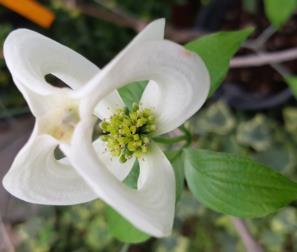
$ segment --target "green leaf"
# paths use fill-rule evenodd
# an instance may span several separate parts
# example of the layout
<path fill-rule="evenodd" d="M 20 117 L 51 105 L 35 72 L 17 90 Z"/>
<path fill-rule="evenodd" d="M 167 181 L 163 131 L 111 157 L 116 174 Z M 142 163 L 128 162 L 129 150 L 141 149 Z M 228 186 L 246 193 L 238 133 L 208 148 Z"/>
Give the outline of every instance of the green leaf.
<path fill-rule="evenodd" d="M 199 134 L 214 133 L 220 135 L 226 135 L 232 131 L 236 125 L 236 121 L 229 108 L 223 101 L 219 101 L 214 103 L 205 109 L 199 112 L 197 116 L 192 119 L 193 125 L 193 130 Z"/>
<path fill-rule="evenodd" d="M 289 86 L 292 92 L 292 93 L 297 100 L 297 76 L 288 76 L 290 77 L 285 77 L 285 79 Z"/>
<path fill-rule="evenodd" d="M 263 151 L 268 150 L 272 143 L 272 136 L 270 128 L 268 122 L 267 118 L 263 115 L 258 113 L 255 117 L 248 121 L 241 122 L 238 127 L 236 135 L 237 142 L 243 145 L 249 146 L 256 150 L 257 151 Z"/>
<path fill-rule="evenodd" d="M 123 242 L 128 243 L 139 243 L 143 242 L 148 239 L 149 239 L 150 236 L 140 231 L 118 213 L 110 207 L 108 207 L 107 210 L 107 216 L 108 228 L 110 232 L 114 237 Z"/>
<path fill-rule="evenodd" d="M 285 126 L 286 130 L 290 133 L 291 137 L 295 139 L 297 142 L 297 133 L 296 135 L 297 129 L 297 108 L 292 106 L 293 107 L 286 107 L 283 111 L 283 116 L 285 124 Z"/>
<path fill-rule="evenodd" d="M 118 91 L 125 104 L 128 108 L 130 110 L 132 110 L 132 107 L 133 103 L 139 103 L 140 99 L 145 88 L 147 84 L 147 81 L 138 81 L 140 82 L 135 82 L 128 84 L 125 86 L 118 89 Z"/>
<path fill-rule="evenodd" d="M 209 96 L 211 96 L 219 86 L 227 73 L 229 66 L 229 62 L 232 57 L 237 51 L 241 45 L 254 30 L 253 28 L 247 28 L 239 31 L 225 32 L 220 32 L 205 36 L 194 40 L 185 45 L 187 49 L 196 53 L 203 59 L 208 69 L 211 79 L 211 87 L 210 91 Z"/>
<path fill-rule="evenodd" d="M 196 198 L 211 209 L 226 214 L 243 217 L 257 217 L 264 216 L 275 211 L 280 208 L 285 206 L 297 198 L 297 184 L 264 165 L 250 159 L 233 154 L 219 153 L 203 150 L 187 149 L 185 152 L 185 171 L 186 179 L 190 189 Z"/>
<path fill-rule="evenodd" d="M 127 220 L 118 213 L 112 208 L 108 206 L 107 209 L 107 220 L 108 228 L 112 236 L 113 236 L 117 239 L 123 242 L 130 243 L 139 243 L 149 239 L 149 235 L 139 230 Z M 132 188 L 136 188 L 137 184 L 137 180 L 139 175 L 139 165 L 138 161 L 136 161 L 133 166 L 132 170 L 128 176 L 124 181 L 125 184 Z"/>
<path fill-rule="evenodd" d="M 251 13 L 252 14 L 256 14 L 257 10 L 257 8 L 258 0 L 243 0 L 242 5 L 243 5 L 243 9 L 247 12 Z"/>
<path fill-rule="evenodd" d="M 279 28 L 284 24 L 285 24 L 290 17 L 293 13 L 297 6 L 297 1 L 295 0 L 283 0 L 285 1 L 277 0 L 266 0 L 264 1 L 265 7 L 265 12 L 267 17 L 275 28 Z"/>
<path fill-rule="evenodd" d="M 176 182 L 176 201 L 178 201 L 184 188 L 184 162 L 183 158 L 182 151 L 167 151 L 165 152 L 166 156 L 171 163 L 174 169 Z"/>

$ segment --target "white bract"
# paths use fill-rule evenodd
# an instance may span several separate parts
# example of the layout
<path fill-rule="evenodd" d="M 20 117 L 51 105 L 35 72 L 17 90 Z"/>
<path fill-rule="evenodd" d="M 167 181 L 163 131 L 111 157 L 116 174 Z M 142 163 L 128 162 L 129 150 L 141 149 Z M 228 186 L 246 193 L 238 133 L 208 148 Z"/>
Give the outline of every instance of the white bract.
<path fill-rule="evenodd" d="M 29 202 L 42 204 L 61 205 L 77 204 L 98 198 L 102 199 L 138 228 L 149 234 L 158 237 L 169 235 L 173 224 L 175 204 L 175 178 L 173 168 L 157 144 L 151 141 L 148 151 L 139 158 L 140 172 L 136 189 L 133 189 L 121 182 L 128 176 L 135 160 L 134 155 L 123 164 L 107 150 L 106 143 L 99 138 L 92 143 L 92 138 L 96 115 L 102 120 L 109 120 L 124 104 L 116 90 L 128 83 L 144 80 L 150 80 L 141 98 L 140 107 L 152 111 L 154 115 L 156 128 L 150 136 L 155 136 L 169 132 L 182 124 L 200 108 L 207 97 L 210 85 L 209 74 L 203 62 L 197 55 L 186 50 L 182 46 L 163 39 L 165 20 L 161 19 L 150 24 L 120 53 L 106 66 L 100 71 L 97 67 L 75 52 L 35 32 L 23 29 L 12 32 L 4 43 L 4 55 L 15 83 L 26 99 L 32 112 L 36 119 L 34 130 L 29 140 L 16 157 L 11 168 L 3 180 L 4 187 L 15 196 Z M 57 88 L 44 81 L 47 74 L 53 74 L 65 82 L 71 88 Z M 54 150 L 58 145 L 67 157 L 60 160 L 55 159 Z"/>

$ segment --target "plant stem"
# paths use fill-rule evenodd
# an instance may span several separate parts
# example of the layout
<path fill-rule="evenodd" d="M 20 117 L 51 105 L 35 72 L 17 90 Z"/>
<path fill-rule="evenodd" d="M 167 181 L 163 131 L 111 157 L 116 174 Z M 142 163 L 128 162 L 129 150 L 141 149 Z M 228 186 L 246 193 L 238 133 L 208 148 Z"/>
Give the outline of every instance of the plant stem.
<path fill-rule="evenodd" d="M 129 250 L 129 244 L 124 244 L 120 250 L 120 252 L 128 252 Z"/>
<path fill-rule="evenodd" d="M 187 141 L 183 147 L 184 148 L 189 147 L 192 143 L 192 135 L 190 131 L 183 125 L 178 128 L 183 132 L 186 137 Z"/>
<path fill-rule="evenodd" d="M 264 252 L 264 251 L 261 245 L 255 239 L 250 232 L 246 224 L 242 219 L 235 217 L 231 217 L 231 220 L 241 239 L 244 244 L 245 247 L 247 252 Z"/>
<path fill-rule="evenodd" d="M 12 241 L 10 239 L 9 235 L 7 233 L 4 223 L 3 224 L 2 220 L 0 215 L 0 251 L 14 252 L 15 250 Z"/>

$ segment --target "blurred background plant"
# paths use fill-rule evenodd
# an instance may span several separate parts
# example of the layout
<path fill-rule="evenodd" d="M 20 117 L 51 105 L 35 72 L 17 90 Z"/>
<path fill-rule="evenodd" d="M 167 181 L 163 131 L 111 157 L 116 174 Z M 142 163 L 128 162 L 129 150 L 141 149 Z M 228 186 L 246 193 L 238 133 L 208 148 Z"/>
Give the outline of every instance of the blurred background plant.
<path fill-rule="evenodd" d="M 48 29 L 43 28 L 5 7 L 0 7 L 0 41 L 1 45 L 9 32 L 14 29 L 24 27 L 38 31 L 58 41 L 79 52 L 98 65 L 102 67 L 120 51 L 148 21 L 165 16 L 168 22 L 167 37 L 181 43 L 186 43 L 194 38 L 214 31 L 237 29 L 252 25 L 256 29 L 252 39 L 244 44 L 238 56 L 231 61 L 231 69 L 224 83 L 198 114 L 186 123 L 186 127 L 193 135 L 193 144 L 199 148 L 243 154 L 267 164 L 292 179 L 297 179 L 297 110 L 296 102 L 297 44 L 297 30 L 296 1 L 260 0 L 150 0 L 138 2 L 131 0 L 64 0 L 38 1 L 54 13 L 55 20 Z M 3 235 L 8 239 L 0 240 L 0 252 L 14 248 L 18 251 L 153 251 L 161 252 L 172 251 L 180 252 L 189 251 L 245 251 L 247 247 L 246 240 L 242 236 L 244 231 L 235 224 L 242 223 L 249 236 L 266 251 L 277 252 L 297 252 L 297 204 L 292 204 L 275 214 L 260 219 L 246 220 L 246 222 L 216 213 L 206 208 L 194 199 L 187 190 L 183 192 L 178 203 L 174 231 L 171 237 L 156 240 L 151 238 L 143 243 L 128 246 L 114 238 L 108 230 L 106 207 L 99 200 L 83 205 L 64 207 L 39 207 L 21 202 L 9 195 L 0 186 L 0 213 L 2 217 Z M 21 146 L 30 131 L 32 118 L 21 95 L 14 85 L 5 64 L 2 53 L 0 53 L 0 175 L 4 174 L 17 151 Z M 13 154 L 6 155 L 8 151 Z"/>

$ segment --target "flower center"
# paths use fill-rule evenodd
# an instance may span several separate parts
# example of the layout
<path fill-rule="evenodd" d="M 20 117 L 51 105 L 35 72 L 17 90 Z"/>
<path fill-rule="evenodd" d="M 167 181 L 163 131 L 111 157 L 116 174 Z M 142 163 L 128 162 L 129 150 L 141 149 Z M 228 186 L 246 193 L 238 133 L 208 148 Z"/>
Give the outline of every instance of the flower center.
<path fill-rule="evenodd" d="M 143 154 L 148 152 L 152 133 L 156 130 L 155 119 L 153 113 L 150 109 L 140 109 L 137 104 L 133 104 L 133 109 L 129 113 L 128 109 L 118 109 L 116 113 L 107 121 L 101 122 L 100 127 L 103 131 L 103 135 L 99 138 L 107 143 L 107 147 L 113 156 L 119 157 L 120 162 L 124 163 L 134 155 L 135 157 L 140 158 Z"/>
<path fill-rule="evenodd" d="M 42 131 L 50 135 L 61 142 L 68 143 L 70 142 L 73 132 L 76 126 L 80 119 L 78 109 L 78 105 L 75 101 L 71 101 L 55 110 L 50 113 L 48 113 L 43 117 L 41 121 L 41 125 Z"/>

